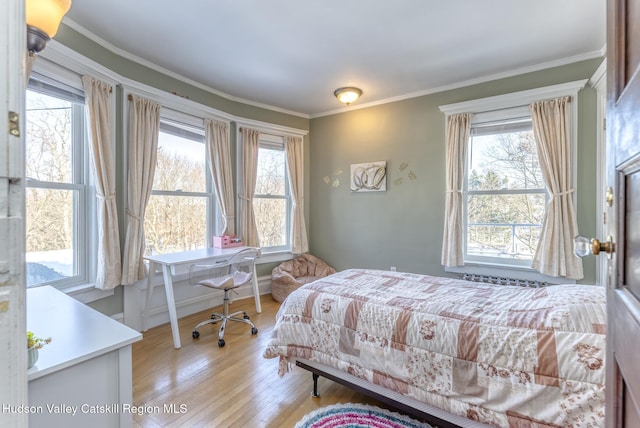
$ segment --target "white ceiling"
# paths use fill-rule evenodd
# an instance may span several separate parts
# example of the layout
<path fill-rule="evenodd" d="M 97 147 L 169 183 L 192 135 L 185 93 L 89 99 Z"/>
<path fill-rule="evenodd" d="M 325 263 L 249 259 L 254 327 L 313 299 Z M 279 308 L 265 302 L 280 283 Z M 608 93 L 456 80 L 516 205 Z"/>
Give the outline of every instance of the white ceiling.
<path fill-rule="evenodd" d="M 339 86 L 358 86 L 364 91 L 363 95 L 351 108 L 419 95 L 603 55 L 605 48 L 605 0 L 405 0 L 383 1 L 359 0 L 324 0 L 312 2 L 289 0 L 245 0 L 223 1 L 201 0 L 74 0 L 65 23 L 117 53 L 147 65 L 152 64 L 232 98 L 309 117 L 345 110 L 332 94 Z"/>

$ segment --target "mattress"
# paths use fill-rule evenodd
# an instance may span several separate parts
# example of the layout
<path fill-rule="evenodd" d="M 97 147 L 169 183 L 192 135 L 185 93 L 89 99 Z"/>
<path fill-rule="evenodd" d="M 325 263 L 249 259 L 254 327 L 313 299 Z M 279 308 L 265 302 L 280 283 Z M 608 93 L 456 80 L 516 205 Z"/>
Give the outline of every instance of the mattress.
<path fill-rule="evenodd" d="M 284 376 L 294 358 L 299 358 L 324 365 L 425 404 L 468 419 L 496 426 L 604 426 L 604 393 L 606 310 L 605 288 L 572 284 L 551 286 L 535 289 L 512 286 L 500 286 L 415 274 L 351 268 L 303 286 L 288 296 L 279 310 L 273 332 L 264 352 L 265 358 L 280 358 L 279 373 Z"/>

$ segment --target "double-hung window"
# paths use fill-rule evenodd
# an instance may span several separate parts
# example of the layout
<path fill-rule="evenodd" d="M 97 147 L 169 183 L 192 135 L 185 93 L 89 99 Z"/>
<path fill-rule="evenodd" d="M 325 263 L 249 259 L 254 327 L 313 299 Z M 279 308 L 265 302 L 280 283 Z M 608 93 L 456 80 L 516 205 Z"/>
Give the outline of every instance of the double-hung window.
<path fill-rule="evenodd" d="M 463 193 L 465 261 L 520 266 L 530 266 L 539 240 L 547 199 L 547 195 L 537 154 L 530 114 L 522 109 L 504 111 L 504 117 L 481 123 L 483 115 L 477 115 L 472 121 L 467 163 L 465 184 Z"/>
<path fill-rule="evenodd" d="M 76 87 L 33 73 L 26 94 L 26 272 L 28 287 L 49 284 L 63 289 L 72 286 L 90 282 L 95 274 L 95 199 L 90 176 L 87 148 L 84 97 L 79 78 Z"/>
<path fill-rule="evenodd" d="M 291 201 L 289 189 L 287 166 L 283 137 L 260 133 L 256 185 L 253 198 L 253 205 L 260 245 L 265 252 L 290 250 Z"/>
<path fill-rule="evenodd" d="M 158 254 L 206 248 L 211 242 L 211 235 L 214 230 L 216 214 L 215 205 L 215 196 L 208 164 L 203 128 L 162 116 L 160 126 L 157 159 L 152 191 L 145 213 L 145 229 L 146 255 Z"/>
<path fill-rule="evenodd" d="M 461 215 L 462 234 L 445 234 L 446 240 L 456 235 L 460 240 L 450 247 L 454 251 L 461 247 L 463 265 L 446 265 L 445 270 L 453 272 L 554 282 L 553 278 L 539 273 L 532 268 L 551 196 L 544 180 L 533 129 L 530 106 L 535 102 L 569 96 L 575 97 L 587 81 L 576 81 L 556 85 L 441 106 L 440 110 L 447 116 L 465 113 L 471 114 L 468 142 L 461 185 L 462 197 Z M 569 168 L 570 188 L 575 190 L 577 137 L 577 102 L 570 102 L 568 110 Z M 515 274 L 507 273 L 505 269 L 518 270 Z"/>

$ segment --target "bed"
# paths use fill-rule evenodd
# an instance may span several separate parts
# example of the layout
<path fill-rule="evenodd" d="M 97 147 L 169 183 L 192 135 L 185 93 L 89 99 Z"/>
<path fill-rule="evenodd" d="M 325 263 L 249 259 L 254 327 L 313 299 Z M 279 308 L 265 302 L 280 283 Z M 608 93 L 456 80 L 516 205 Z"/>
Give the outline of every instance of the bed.
<path fill-rule="evenodd" d="M 606 312 L 605 288 L 596 286 L 568 284 L 534 288 L 485 284 L 416 274 L 350 268 L 299 288 L 288 296 L 278 312 L 275 326 L 264 353 L 264 358 L 279 358 L 279 374 L 283 377 L 294 363 L 319 374 L 391 397 L 391 401 L 434 415 L 448 425 L 461 426 L 489 425 L 503 427 L 537 426 L 542 427 L 604 427 L 604 388 Z"/>

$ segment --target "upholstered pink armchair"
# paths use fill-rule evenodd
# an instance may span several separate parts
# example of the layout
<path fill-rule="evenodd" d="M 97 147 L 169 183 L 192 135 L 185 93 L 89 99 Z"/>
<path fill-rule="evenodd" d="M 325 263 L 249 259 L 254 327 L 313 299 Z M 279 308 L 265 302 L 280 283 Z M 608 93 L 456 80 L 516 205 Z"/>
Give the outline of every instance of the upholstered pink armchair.
<path fill-rule="evenodd" d="M 272 270 L 271 289 L 271 293 L 274 300 L 281 302 L 293 291 L 303 285 L 332 274 L 337 271 L 320 259 L 309 254 L 303 254 L 293 259 L 283 262 Z"/>

